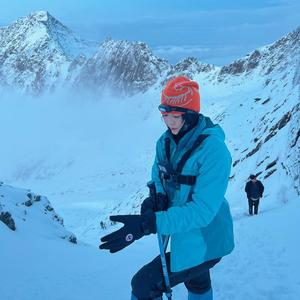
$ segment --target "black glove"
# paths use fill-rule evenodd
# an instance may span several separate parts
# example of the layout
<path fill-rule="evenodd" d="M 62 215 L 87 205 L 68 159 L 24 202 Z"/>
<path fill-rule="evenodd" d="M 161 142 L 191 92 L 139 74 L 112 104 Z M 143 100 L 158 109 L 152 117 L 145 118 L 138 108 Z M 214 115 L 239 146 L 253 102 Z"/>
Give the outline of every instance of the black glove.
<path fill-rule="evenodd" d="M 168 198 L 166 195 L 159 193 L 156 194 L 156 199 L 152 196 L 147 197 L 142 203 L 140 213 L 143 214 L 147 211 L 149 210 L 154 212 L 159 211 L 163 211 L 168 209 Z"/>
<path fill-rule="evenodd" d="M 136 240 L 140 239 L 145 235 L 152 233 L 156 233 L 156 217 L 154 212 L 149 212 L 143 215 L 120 215 L 110 216 L 110 221 L 120 222 L 124 224 L 122 228 L 112 233 L 101 238 L 102 244 L 98 247 L 101 249 L 106 249 L 113 253 L 117 252 L 128 246 Z"/>

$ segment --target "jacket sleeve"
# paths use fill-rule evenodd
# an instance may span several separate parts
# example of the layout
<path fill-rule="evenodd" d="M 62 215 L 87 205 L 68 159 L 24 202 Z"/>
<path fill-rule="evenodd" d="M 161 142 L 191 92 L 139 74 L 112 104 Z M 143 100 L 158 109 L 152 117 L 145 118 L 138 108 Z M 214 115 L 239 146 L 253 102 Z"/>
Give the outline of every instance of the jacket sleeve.
<path fill-rule="evenodd" d="M 247 182 L 245 186 L 245 191 L 248 195 L 249 189 L 249 183 Z"/>
<path fill-rule="evenodd" d="M 260 185 L 260 190 L 261 198 L 263 196 L 264 188 L 264 186 L 261 181 L 259 181 Z"/>
<path fill-rule="evenodd" d="M 228 184 L 232 161 L 229 151 L 224 143 L 217 143 L 213 145 L 211 144 L 207 146 L 205 158 L 200 168 L 200 173 L 197 177 L 191 197 L 190 201 L 186 202 L 183 206 L 172 207 L 165 211 L 156 213 L 156 217 L 157 229 L 159 233 L 167 235 L 177 233 L 181 233 L 205 227 L 212 221 L 218 212 L 225 198 L 224 197 Z"/>

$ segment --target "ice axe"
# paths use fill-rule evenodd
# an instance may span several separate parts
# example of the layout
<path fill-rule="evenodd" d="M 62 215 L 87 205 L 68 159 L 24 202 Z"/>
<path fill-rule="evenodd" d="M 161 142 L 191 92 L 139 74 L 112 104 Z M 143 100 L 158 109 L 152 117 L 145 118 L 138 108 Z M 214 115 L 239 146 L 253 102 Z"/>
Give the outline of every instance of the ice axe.
<path fill-rule="evenodd" d="M 168 300 L 172 300 L 172 290 L 170 284 L 169 276 L 167 268 L 166 260 L 165 251 L 167 247 L 169 237 L 166 237 L 165 241 L 163 241 L 163 238 L 161 234 L 157 233 L 158 242 L 159 246 L 161 262 L 164 280 L 166 288 L 166 289 L 165 293 L 168 299 Z M 150 196 L 153 197 L 156 210 L 158 206 L 156 194 L 156 188 L 155 183 L 152 181 L 147 183 L 147 185 L 149 189 Z"/>

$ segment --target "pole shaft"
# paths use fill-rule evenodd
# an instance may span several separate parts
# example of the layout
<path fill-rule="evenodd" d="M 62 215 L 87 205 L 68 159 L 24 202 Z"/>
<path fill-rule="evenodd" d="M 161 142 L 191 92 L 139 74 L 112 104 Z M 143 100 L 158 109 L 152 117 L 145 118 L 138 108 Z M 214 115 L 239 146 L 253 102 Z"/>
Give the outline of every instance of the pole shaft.
<path fill-rule="evenodd" d="M 172 300 L 172 290 L 170 284 L 169 276 L 167 266 L 166 260 L 165 251 L 167 247 L 169 238 L 167 235 L 163 241 L 163 238 L 161 234 L 157 233 L 159 247 L 160 253 L 161 262 L 164 279 L 166 288 L 166 292 L 165 293 L 168 299 Z M 157 204 L 156 191 L 155 182 L 151 182 L 146 185 L 149 187 L 151 197 L 154 197 L 156 209 L 157 209 L 158 205 Z"/>

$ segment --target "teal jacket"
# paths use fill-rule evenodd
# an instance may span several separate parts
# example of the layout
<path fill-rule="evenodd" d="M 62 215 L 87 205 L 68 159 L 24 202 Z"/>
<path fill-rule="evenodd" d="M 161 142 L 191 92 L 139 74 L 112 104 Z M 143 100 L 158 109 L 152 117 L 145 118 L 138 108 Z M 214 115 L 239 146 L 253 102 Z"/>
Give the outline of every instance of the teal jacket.
<path fill-rule="evenodd" d="M 171 271 L 176 272 L 193 267 L 211 259 L 220 258 L 230 253 L 234 249 L 233 225 L 228 203 L 224 196 L 228 183 L 232 161 L 231 156 L 224 142 L 225 136 L 223 131 L 219 125 L 214 125 L 209 119 L 200 114 L 199 123 L 182 137 L 177 146 L 172 138 L 172 134 L 168 130 L 161 136 L 157 143 L 155 161 L 152 170 L 152 180 L 156 185 L 157 192 L 168 195 L 170 203 L 167 211 L 156 212 L 157 232 L 163 235 L 171 235 Z M 171 185 L 162 182 L 159 176 L 158 164 L 166 163 L 165 138 L 169 137 L 171 141 L 170 148 L 170 162 L 175 167 L 183 154 L 189 149 L 200 134 L 205 134 L 209 135 L 203 142 L 192 154 L 185 164 L 181 174 L 196 176 L 196 182 L 194 186 L 182 185 L 177 189 Z"/>

